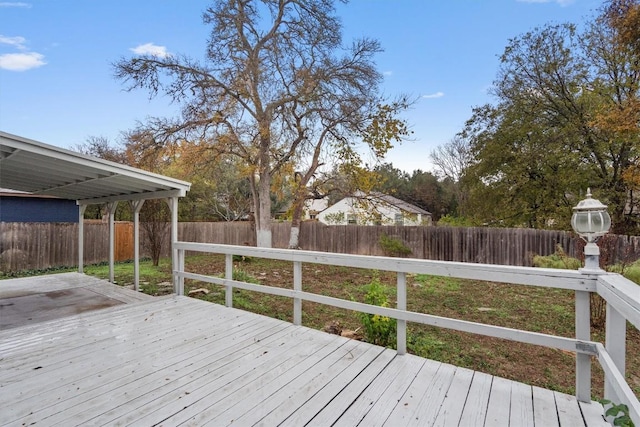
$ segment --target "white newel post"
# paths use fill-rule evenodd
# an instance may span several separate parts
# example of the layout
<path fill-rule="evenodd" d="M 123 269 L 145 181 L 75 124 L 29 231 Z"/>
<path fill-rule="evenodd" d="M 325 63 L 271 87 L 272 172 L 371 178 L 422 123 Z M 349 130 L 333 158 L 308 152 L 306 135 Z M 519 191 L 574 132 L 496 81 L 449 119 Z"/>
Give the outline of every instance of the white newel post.
<path fill-rule="evenodd" d="M 611 226 L 611 218 L 607 211 L 607 206 L 592 197 L 590 189 L 587 189 L 586 198 L 580 201 L 573 209 L 571 224 L 574 231 L 587 242 L 584 249 L 585 263 L 584 268 L 580 269 L 581 273 L 588 275 L 596 275 L 606 273 L 599 267 L 599 260 L 600 250 L 594 241 L 608 232 Z M 576 291 L 575 304 L 576 315 L 575 322 L 576 339 L 590 341 L 591 337 L 590 332 L 591 315 L 590 310 L 590 291 Z M 579 401 L 586 402 L 591 402 L 591 355 L 577 352 L 576 357 L 576 396 Z"/>

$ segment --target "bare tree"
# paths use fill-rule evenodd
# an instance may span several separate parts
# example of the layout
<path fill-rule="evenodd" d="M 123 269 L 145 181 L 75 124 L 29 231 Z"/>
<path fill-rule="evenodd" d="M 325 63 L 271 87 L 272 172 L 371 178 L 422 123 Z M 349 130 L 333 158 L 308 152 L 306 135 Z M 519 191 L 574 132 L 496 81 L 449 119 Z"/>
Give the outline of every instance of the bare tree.
<path fill-rule="evenodd" d="M 112 144 L 108 138 L 99 136 L 89 136 L 84 144 L 75 145 L 74 150 L 83 154 L 94 156 L 107 160 L 123 164 L 127 164 L 127 160 L 125 152 L 123 148 L 118 146 L 118 144 Z"/>
<path fill-rule="evenodd" d="M 437 170 L 437 174 L 444 178 L 448 178 L 455 182 L 459 182 L 460 178 L 473 159 L 469 143 L 462 135 L 457 135 L 447 143 L 439 146 L 430 153 L 430 158 Z"/>
<path fill-rule="evenodd" d="M 204 12 L 204 23 L 212 26 L 204 64 L 182 56 L 175 55 L 163 57 L 143 56 L 120 60 L 115 66 L 116 77 L 125 81 L 129 89 L 146 88 L 154 96 L 161 91 L 182 105 L 182 116 L 177 119 L 156 119 L 148 125 L 154 130 L 154 141 L 163 145 L 185 140 L 209 145 L 219 153 L 237 156 L 245 163 L 252 195 L 258 246 L 271 246 L 271 191 L 273 177 L 290 164 L 303 158 L 308 159 L 308 168 L 301 176 L 300 189 L 307 184 L 322 161 L 323 152 L 337 153 L 340 147 L 353 147 L 355 134 L 365 140 L 381 103 L 377 93 L 382 76 L 376 69 L 371 57 L 381 49 L 378 42 L 367 38 L 356 40 L 348 49 L 342 46 L 340 19 L 334 14 L 334 0 L 218 0 Z"/>

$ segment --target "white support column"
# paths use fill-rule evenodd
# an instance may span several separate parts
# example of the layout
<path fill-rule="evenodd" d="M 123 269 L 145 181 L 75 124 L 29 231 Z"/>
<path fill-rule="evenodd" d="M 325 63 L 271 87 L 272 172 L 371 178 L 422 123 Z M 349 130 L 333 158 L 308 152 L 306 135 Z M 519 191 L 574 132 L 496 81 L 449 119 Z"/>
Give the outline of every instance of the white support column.
<path fill-rule="evenodd" d="M 84 214 L 88 205 L 79 205 L 78 231 L 78 272 L 83 274 L 84 254 Z"/>
<path fill-rule="evenodd" d="M 175 245 L 178 240 L 178 197 L 172 197 L 166 200 L 168 205 L 171 213 L 171 250 L 172 272 L 176 271 L 178 267 L 178 254 Z M 176 274 L 173 274 L 174 293 L 178 294 L 178 286 L 179 288 L 178 278 Z"/>
<path fill-rule="evenodd" d="M 131 201 L 132 206 L 134 225 L 134 290 L 139 292 L 139 269 L 140 247 L 140 237 L 139 214 L 141 209 L 143 205 L 145 200 Z"/>
<path fill-rule="evenodd" d="M 406 273 L 402 272 L 397 272 L 397 309 L 405 311 L 407 307 L 406 286 Z M 400 356 L 406 354 L 406 332 L 407 324 L 406 320 L 397 320 L 397 352 Z"/>
<path fill-rule="evenodd" d="M 293 288 L 295 292 L 302 292 L 302 262 L 298 261 L 293 261 Z M 294 325 L 301 325 L 302 319 L 302 299 L 294 297 L 293 300 L 293 321 Z"/>
<path fill-rule="evenodd" d="M 109 281 L 113 284 L 115 281 L 114 267 L 115 257 L 115 213 L 117 208 L 118 202 L 114 201 L 107 204 L 108 215 L 109 229 Z"/>
<path fill-rule="evenodd" d="M 608 353 L 623 377 L 625 376 L 626 368 L 626 320 L 624 316 L 617 311 L 614 307 L 607 303 L 606 310 L 606 328 L 605 346 Z M 614 402 L 620 403 L 620 400 L 605 375 L 605 398 Z"/>
<path fill-rule="evenodd" d="M 590 323 L 591 319 L 590 310 L 590 292 L 586 291 L 575 291 L 575 327 L 576 339 L 587 341 L 591 341 L 590 328 Z M 576 397 L 579 401 L 586 402 L 591 402 L 591 356 L 587 354 L 576 353 Z"/>

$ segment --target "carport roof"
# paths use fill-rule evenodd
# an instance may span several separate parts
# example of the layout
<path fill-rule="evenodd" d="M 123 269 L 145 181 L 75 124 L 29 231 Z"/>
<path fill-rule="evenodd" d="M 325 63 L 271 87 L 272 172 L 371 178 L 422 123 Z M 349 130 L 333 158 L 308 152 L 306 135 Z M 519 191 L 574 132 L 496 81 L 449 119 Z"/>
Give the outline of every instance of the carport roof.
<path fill-rule="evenodd" d="M 29 192 L 34 194 L 54 196 L 66 199 L 77 200 L 79 204 L 90 204 L 116 201 L 149 199 L 173 197 L 184 197 L 190 188 L 190 183 L 128 166 L 71 151 L 0 131 L 0 188 L 5 188 Z"/>

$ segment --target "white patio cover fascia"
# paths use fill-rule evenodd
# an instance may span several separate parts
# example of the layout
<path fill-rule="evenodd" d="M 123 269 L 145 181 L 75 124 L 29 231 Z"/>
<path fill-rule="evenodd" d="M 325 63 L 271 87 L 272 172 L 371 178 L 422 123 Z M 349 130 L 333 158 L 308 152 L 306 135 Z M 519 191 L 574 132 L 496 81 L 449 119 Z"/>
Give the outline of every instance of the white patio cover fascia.
<path fill-rule="evenodd" d="M 184 197 L 190 188 L 190 183 L 139 169 L 57 147 L 15 135 L 0 131 L 0 188 L 5 188 L 23 191 L 39 195 L 48 195 L 76 201 L 79 206 L 79 243 L 78 252 L 79 272 L 83 270 L 83 216 L 86 205 L 108 203 L 110 230 L 110 278 L 113 282 L 114 217 L 115 209 L 118 201 L 128 201 L 132 203 L 134 214 L 134 230 L 135 284 L 137 290 L 138 284 L 139 235 L 138 215 L 144 201 L 150 199 L 167 199 L 172 214 L 171 229 L 172 244 L 177 241 L 177 202 L 179 197 Z M 173 263 L 177 260 L 172 250 Z"/>

